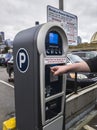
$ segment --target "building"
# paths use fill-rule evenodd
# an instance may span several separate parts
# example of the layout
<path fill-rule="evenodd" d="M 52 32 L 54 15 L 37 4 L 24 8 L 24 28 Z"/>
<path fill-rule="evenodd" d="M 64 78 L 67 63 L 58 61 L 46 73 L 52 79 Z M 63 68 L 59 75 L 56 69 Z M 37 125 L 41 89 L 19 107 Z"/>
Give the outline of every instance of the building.
<path fill-rule="evenodd" d="M 80 36 L 77 36 L 77 45 L 83 42 L 82 41 L 82 40 Z"/>
<path fill-rule="evenodd" d="M 8 47 L 12 49 L 13 47 L 13 41 L 9 39 L 5 39 L 5 37 L 4 32 L 0 32 L 0 52 L 1 54 L 5 47 Z"/>
<path fill-rule="evenodd" d="M 0 32 L 0 43 L 4 41 L 4 32 Z"/>
<path fill-rule="evenodd" d="M 97 32 L 95 32 L 91 38 L 90 41 L 90 43 L 97 43 Z"/>

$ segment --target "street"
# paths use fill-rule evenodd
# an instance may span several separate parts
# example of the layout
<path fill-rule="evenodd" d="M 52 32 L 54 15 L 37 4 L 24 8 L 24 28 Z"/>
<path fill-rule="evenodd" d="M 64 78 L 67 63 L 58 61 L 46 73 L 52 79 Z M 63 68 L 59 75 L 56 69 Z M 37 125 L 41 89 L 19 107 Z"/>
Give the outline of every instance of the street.
<path fill-rule="evenodd" d="M 7 120 L 9 118 L 14 115 L 15 110 L 14 103 L 14 88 L 13 83 L 10 83 L 9 85 L 8 80 L 8 75 L 6 71 L 6 68 L 0 66 L 0 130 L 2 130 L 3 121 Z"/>

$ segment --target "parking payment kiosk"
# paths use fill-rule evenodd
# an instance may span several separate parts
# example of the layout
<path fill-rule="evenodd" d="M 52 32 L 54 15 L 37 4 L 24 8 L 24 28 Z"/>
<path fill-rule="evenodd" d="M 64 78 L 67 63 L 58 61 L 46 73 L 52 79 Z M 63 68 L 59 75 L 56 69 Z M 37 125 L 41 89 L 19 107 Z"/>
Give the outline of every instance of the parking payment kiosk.
<path fill-rule="evenodd" d="M 19 32 L 16 36 L 14 40 L 14 60 L 15 82 L 15 98 L 16 118 L 17 130 L 63 130 L 63 119 L 65 115 L 62 114 L 64 113 L 65 97 L 66 79 L 65 75 L 54 76 L 51 71 L 50 68 L 53 66 L 66 64 L 66 55 L 68 47 L 67 44 L 67 38 L 65 33 L 63 29 L 59 24 L 60 23 L 52 22 L 48 22 L 48 23 L 36 26 L 26 30 Z"/>

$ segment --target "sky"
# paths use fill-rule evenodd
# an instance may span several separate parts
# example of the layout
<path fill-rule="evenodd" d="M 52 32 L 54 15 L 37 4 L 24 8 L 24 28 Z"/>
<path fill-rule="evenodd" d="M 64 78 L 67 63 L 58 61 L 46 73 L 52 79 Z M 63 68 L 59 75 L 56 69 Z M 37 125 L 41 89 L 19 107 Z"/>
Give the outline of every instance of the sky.
<path fill-rule="evenodd" d="M 59 8 L 59 0 L 9 0 L 3 1 L 5 0 L 0 0 L 0 31 L 3 31 L 5 34 L 5 39 L 9 39 L 13 40 L 18 32 L 25 29 L 35 26 L 35 21 L 39 21 L 40 24 L 47 22 L 47 5 L 50 5 L 54 7 Z M 82 42 L 90 42 L 90 40 L 92 36 L 96 31 L 97 33 L 97 0 L 64 0 L 64 11 L 71 13 L 77 16 L 78 18 L 78 35 L 82 38 Z"/>

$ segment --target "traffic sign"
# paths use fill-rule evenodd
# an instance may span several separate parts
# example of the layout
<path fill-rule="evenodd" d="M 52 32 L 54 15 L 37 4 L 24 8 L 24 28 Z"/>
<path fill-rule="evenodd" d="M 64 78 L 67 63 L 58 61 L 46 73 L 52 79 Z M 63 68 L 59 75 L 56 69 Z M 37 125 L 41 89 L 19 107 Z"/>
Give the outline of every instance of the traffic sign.
<path fill-rule="evenodd" d="M 17 53 L 16 58 L 16 63 L 17 67 L 20 72 L 24 73 L 28 70 L 29 64 L 29 56 L 27 50 L 23 49 L 25 48 L 20 48 Z"/>

